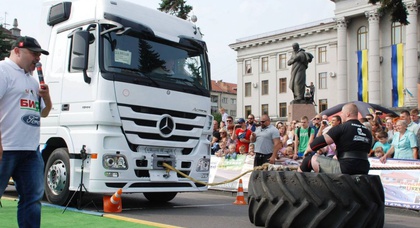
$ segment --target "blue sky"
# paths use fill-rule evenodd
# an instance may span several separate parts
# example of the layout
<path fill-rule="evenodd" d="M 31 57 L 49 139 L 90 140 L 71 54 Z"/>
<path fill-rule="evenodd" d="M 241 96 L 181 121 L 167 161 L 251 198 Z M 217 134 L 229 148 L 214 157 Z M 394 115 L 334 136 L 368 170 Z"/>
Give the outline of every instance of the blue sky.
<path fill-rule="evenodd" d="M 208 46 L 212 70 L 212 79 L 235 83 L 237 82 L 237 73 L 236 52 L 229 48 L 228 45 L 234 43 L 237 39 L 269 32 L 334 17 L 335 4 L 330 0 L 186 0 L 189 5 L 193 6 L 193 12 L 199 20 L 195 23 L 200 27 Z M 8 23 L 7 29 L 11 27 L 14 17 L 18 19 L 19 26 L 22 35 L 27 35 L 35 37 L 39 36 L 39 32 L 38 28 L 40 21 L 39 19 L 43 0 L 0 0 L 0 23 Z M 159 7 L 160 0 L 129 0 L 155 9 Z"/>

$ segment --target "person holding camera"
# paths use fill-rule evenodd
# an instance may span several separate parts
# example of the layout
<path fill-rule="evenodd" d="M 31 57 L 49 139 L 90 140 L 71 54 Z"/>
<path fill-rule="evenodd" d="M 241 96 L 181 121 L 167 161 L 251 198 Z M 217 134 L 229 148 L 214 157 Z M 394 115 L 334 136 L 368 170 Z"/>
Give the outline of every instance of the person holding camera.
<path fill-rule="evenodd" d="M 247 128 L 245 120 L 242 118 L 238 118 L 240 119 L 236 122 L 239 123 L 235 126 L 234 133 L 232 136 L 232 140 L 237 141 L 236 152 L 239 153 L 239 149 L 241 146 L 245 146 L 245 149 L 246 153 L 248 152 L 249 148 L 250 138 L 252 131 L 248 129 Z"/>

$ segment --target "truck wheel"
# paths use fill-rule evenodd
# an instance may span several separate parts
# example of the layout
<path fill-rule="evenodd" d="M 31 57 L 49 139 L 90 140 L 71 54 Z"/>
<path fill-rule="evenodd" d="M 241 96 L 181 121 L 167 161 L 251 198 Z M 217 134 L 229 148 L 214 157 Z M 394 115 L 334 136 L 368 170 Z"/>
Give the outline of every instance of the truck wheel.
<path fill-rule="evenodd" d="M 379 176 L 373 175 L 356 175 L 316 173 L 301 173 L 288 171 L 284 172 L 272 171 L 253 171 L 250 180 L 248 189 L 249 215 L 250 222 L 257 226 L 277 227 L 383 227 L 384 223 L 384 193 L 382 184 Z"/>
<path fill-rule="evenodd" d="M 47 199 L 50 203 L 60 205 L 64 205 L 68 200 L 70 196 L 69 186 L 70 176 L 70 167 L 68 149 L 66 148 L 58 148 L 53 151 L 46 164 L 44 177 L 45 195 Z"/>
<path fill-rule="evenodd" d="M 177 192 L 144 192 L 143 195 L 151 202 L 163 203 L 171 201 L 173 199 L 174 199 L 177 194 Z"/>

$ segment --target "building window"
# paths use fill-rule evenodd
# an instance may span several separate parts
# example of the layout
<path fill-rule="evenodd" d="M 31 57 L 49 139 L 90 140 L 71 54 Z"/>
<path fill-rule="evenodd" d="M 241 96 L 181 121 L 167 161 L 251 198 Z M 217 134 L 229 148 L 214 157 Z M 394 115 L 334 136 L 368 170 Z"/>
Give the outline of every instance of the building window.
<path fill-rule="evenodd" d="M 368 40 L 368 31 L 366 27 L 364 26 L 363 26 L 359 28 L 357 32 L 357 46 L 358 50 L 363 50 L 368 49 L 367 44 L 368 46 L 367 38 Z"/>
<path fill-rule="evenodd" d="M 286 78 L 280 78 L 279 81 L 279 93 L 286 93 L 287 91 L 287 85 Z"/>
<path fill-rule="evenodd" d="M 251 60 L 245 60 L 245 74 L 251 74 L 252 72 L 252 67 Z"/>
<path fill-rule="evenodd" d="M 328 103 L 327 99 L 319 99 L 319 113 L 323 112 L 324 110 L 328 109 Z"/>
<path fill-rule="evenodd" d="M 230 110 L 230 116 L 231 116 L 235 117 L 236 115 L 236 110 Z"/>
<path fill-rule="evenodd" d="M 216 96 L 212 95 L 211 98 L 211 102 L 216 103 L 218 102 L 218 96 Z"/>
<path fill-rule="evenodd" d="M 222 97 L 222 103 L 227 104 L 228 102 L 228 98 L 226 97 Z"/>
<path fill-rule="evenodd" d="M 321 72 L 323 73 L 319 73 L 319 87 L 317 88 L 322 89 L 327 89 L 327 72 Z"/>
<path fill-rule="evenodd" d="M 249 82 L 247 83 L 245 83 L 245 97 L 250 97 L 251 95 L 251 83 Z"/>
<path fill-rule="evenodd" d="M 286 54 L 280 54 L 279 57 L 279 69 L 285 69 L 287 68 L 286 59 Z"/>
<path fill-rule="evenodd" d="M 231 104 L 235 105 L 237 102 L 236 103 L 236 98 L 231 98 Z"/>
<path fill-rule="evenodd" d="M 268 104 L 262 104 L 261 107 L 261 112 L 264 116 L 264 114 L 268 115 Z"/>
<path fill-rule="evenodd" d="M 243 116 L 247 116 L 251 114 L 252 113 L 251 110 L 251 106 L 245 106 L 245 115 Z"/>
<path fill-rule="evenodd" d="M 282 117 L 287 117 L 287 103 L 279 103 L 279 116 Z"/>
<path fill-rule="evenodd" d="M 261 72 L 268 72 L 268 57 L 262 57 L 261 60 Z"/>
<path fill-rule="evenodd" d="M 403 31 L 403 26 L 402 24 L 398 22 L 394 22 L 393 24 L 392 22 L 392 44 L 398 44 L 404 42 L 402 41 Z"/>
<path fill-rule="evenodd" d="M 269 91 L 268 90 L 268 80 L 264 80 L 262 81 L 261 82 L 261 95 L 268 95 Z"/>
<path fill-rule="evenodd" d="M 324 45 L 324 47 L 319 47 L 318 50 L 318 63 L 326 63 L 327 61 L 327 49 Z"/>
<path fill-rule="evenodd" d="M 218 109 L 219 110 L 217 106 L 212 106 L 211 109 L 211 113 L 213 114 L 218 113 Z"/>

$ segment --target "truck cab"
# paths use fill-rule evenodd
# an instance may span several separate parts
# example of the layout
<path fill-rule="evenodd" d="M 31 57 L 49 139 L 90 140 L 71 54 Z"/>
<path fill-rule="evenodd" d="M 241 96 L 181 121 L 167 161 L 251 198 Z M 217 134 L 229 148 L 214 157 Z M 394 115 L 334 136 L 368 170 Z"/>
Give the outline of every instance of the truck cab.
<path fill-rule="evenodd" d="M 195 182 L 164 167 L 164 162 L 200 182 L 208 182 L 210 163 L 210 141 L 212 133 L 212 117 L 210 111 L 210 64 L 208 59 L 206 43 L 202 40 L 200 30 L 192 23 L 137 4 L 121 0 L 94 0 L 88 1 L 75 0 L 62 2 L 47 2 L 44 6 L 45 25 L 42 42 L 47 45 L 50 55 L 43 60 L 45 81 L 49 86 L 53 107 L 49 116 L 41 121 L 41 149 L 46 164 L 45 173 L 45 191 L 47 199 L 52 203 L 64 205 L 68 201 L 71 192 L 81 190 L 77 187 L 83 182 L 86 192 L 110 194 L 122 188 L 124 193 L 142 192 L 151 201 L 170 201 L 178 192 L 193 191 L 206 191 L 206 185 Z"/>

